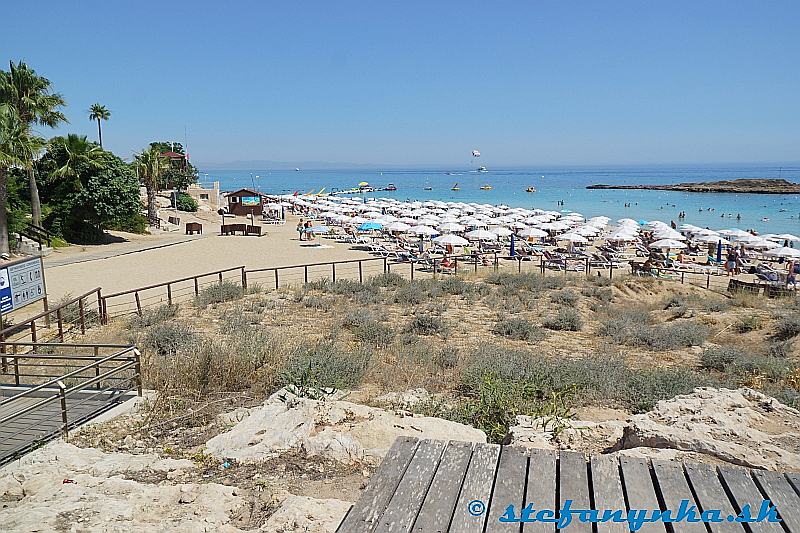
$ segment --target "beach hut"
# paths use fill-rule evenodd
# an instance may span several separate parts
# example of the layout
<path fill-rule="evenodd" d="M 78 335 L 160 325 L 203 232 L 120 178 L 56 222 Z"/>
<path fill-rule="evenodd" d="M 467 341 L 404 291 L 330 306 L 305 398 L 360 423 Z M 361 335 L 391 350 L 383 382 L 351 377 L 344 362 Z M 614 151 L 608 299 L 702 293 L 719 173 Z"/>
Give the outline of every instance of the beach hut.
<path fill-rule="evenodd" d="M 238 216 L 256 215 L 260 215 L 262 211 L 262 203 L 264 198 L 264 194 L 260 192 L 245 188 L 226 194 L 228 213 Z"/>

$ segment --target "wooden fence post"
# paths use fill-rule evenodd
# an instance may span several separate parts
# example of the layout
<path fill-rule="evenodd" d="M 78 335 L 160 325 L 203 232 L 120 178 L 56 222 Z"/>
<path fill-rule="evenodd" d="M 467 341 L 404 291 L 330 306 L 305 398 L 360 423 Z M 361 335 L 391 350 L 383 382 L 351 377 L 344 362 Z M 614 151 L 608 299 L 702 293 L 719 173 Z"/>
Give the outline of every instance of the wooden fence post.
<path fill-rule="evenodd" d="M 278 269 L 276 268 L 274 269 L 275 283 L 275 289 L 277 290 L 279 287 L 279 278 Z"/>
<path fill-rule="evenodd" d="M 304 265 L 304 283 L 307 284 L 309 283 L 308 266 L 309 265 Z"/>
<path fill-rule="evenodd" d="M 244 291 L 248 290 L 247 289 L 247 277 L 246 270 L 244 266 L 242 266 L 241 270 L 242 282 L 242 286 Z"/>
<path fill-rule="evenodd" d="M 172 306 L 172 296 L 171 285 L 169 282 L 167 285 L 167 289 L 168 305 Z"/>
<path fill-rule="evenodd" d="M 85 312 L 84 307 L 83 298 L 78 299 L 79 307 L 79 311 L 81 331 L 81 335 L 85 335 L 86 331 L 85 318 Z"/>
<path fill-rule="evenodd" d="M 362 260 L 359 260 L 358 263 L 359 278 L 359 282 L 363 284 L 363 275 Z"/>
<path fill-rule="evenodd" d="M 64 341 L 63 322 L 61 308 L 58 308 L 56 311 L 57 320 L 58 334 L 61 342 L 65 342 Z"/>
<path fill-rule="evenodd" d="M 331 263 L 332 269 L 332 282 L 336 282 L 336 263 L 334 262 Z"/>
<path fill-rule="evenodd" d="M 138 291 L 134 292 L 137 309 L 137 313 L 141 318 L 142 314 L 142 309 Z"/>

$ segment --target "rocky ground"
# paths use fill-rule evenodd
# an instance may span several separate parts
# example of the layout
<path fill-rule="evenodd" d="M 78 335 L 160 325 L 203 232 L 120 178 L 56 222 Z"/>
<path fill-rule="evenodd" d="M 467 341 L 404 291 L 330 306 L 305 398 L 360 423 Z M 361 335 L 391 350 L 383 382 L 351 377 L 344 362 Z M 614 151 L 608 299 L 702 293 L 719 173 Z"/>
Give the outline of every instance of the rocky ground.
<path fill-rule="evenodd" d="M 55 441 L 0 470 L 0 522 L 6 531 L 208 531 L 333 532 L 396 436 L 486 442 L 483 432 L 454 422 L 415 415 L 401 409 L 373 407 L 341 399 L 341 392 L 320 400 L 301 398 L 287 391 L 279 391 L 259 406 L 237 409 L 217 419 L 219 432 L 187 458 L 171 458 L 175 450 L 156 449 L 124 432 L 142 423 L 147 411 L 134 412 L 84 430 L 69 442 Z M 756 391 L 701 388 L 690 394 L 659 402 L 651 412 L 635 415 L 609 411 L 595 412 L 597 420 L 573 420 L 559 432 L 543 431 L 541 422 L 521 415 L 506 437 L 509 445 L 632 455 L 740 465 L 776 470 L 800 471 L 800 412 Z M 385 405 L 413 404 L 429 397 L 426 391 L 414 390 L 381 398 Z"/>

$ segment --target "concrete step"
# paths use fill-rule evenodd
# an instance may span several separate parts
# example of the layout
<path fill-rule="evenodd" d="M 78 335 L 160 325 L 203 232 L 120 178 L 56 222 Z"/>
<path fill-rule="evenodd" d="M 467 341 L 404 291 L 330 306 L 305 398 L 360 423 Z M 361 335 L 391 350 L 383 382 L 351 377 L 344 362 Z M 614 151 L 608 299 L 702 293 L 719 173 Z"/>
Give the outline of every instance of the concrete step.
<path fill-rule="evenodd" d="M 39 256 L 44 257 L 52 253 L 53 249 L 49 246 L 43 245 L 41 250 L 39 250 L 39 244 L 35 241 L 26 237 L 15 234 L 17 241 L 17 253 L 30 256 Z"/>

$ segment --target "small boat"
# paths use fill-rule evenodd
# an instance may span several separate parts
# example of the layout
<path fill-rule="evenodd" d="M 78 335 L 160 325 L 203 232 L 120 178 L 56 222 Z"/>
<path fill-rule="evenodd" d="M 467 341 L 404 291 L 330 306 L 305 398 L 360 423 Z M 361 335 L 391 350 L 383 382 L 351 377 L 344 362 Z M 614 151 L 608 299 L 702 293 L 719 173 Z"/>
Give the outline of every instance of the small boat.
<path fill-rule="evenodd" d="M 394 184 L 390 183 L 389 183 L 385 190 L 388 191 L 396 191 L 397 189 L 397 188 Z"/>
<path fill-rule="evenodd" d="M 526 192 L 531 193 L 537 192 L 536 191 L 535 187 L 531 186 L 529 186 L 526 190 Z"/>
<path fill-rule="evenodd" d="M 476 170 L 479 172 L 488 172 L 487 168 L 485 166 L 481 166 Z"/>
<path fill-rule="evenodd" d="M 301 170 L 298 168 L 294 168 L 296 169 L 294 170 L 299 172 Z"/>
<path fill-rule="evenodd" d="M 432 187 L 431 186 L 428 186 L 424 187 L 424 190 L 429 191 L 433 190 L 432 189 Z"/>
<path fill-rule="evenodd" d="M 458 185 L 458 182 L 456 182 L 451 189 L 453 191 L 459 191 L 460 189 Z"/>
<path fill-rule="evenodd" d="M 480 190 L 491 190 L 494 188 L 490 185 L 482 185 L 481 187 L 480 185 Z"/>

